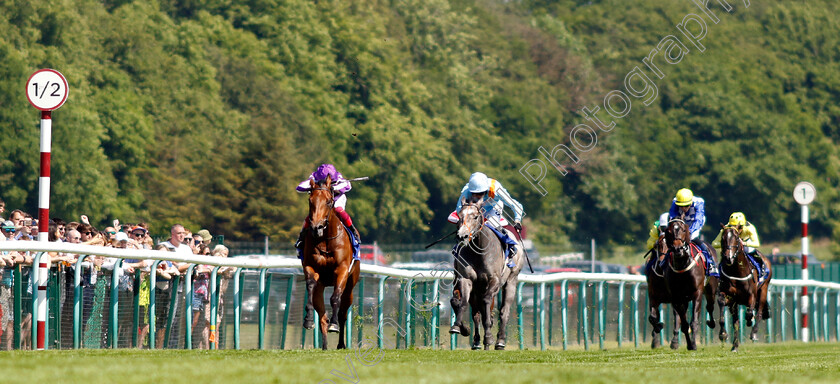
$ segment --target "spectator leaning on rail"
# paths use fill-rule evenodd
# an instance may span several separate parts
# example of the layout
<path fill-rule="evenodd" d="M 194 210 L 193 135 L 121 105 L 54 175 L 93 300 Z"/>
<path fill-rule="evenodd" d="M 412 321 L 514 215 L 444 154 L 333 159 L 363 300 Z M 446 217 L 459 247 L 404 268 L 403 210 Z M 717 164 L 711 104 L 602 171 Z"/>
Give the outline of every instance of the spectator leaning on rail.
<path fill-rule="evenodd" d="M 719 276 L 715 263 L 708 248 L 704 242 L 700 240 L 700 233 L 705 223 L 705 201 L 700 197 L 695 196 L 690 189 L 684 188 L 678 191 L 672 202 L 669 212 L 669 220 L 677 218 L 682 220 L 687 224 L 689 228 L 691 242 L 698 246 L 703 253 L 707 268 L 707 275 L 714 276 Z"/>

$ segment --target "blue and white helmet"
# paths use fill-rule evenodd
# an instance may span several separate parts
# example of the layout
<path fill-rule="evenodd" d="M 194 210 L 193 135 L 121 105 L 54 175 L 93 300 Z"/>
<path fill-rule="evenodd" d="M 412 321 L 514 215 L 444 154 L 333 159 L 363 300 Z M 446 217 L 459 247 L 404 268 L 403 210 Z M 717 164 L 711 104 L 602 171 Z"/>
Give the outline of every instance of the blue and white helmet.
<path fill-rule="evenodd" d="M 480 172 L 477 172 L 472 174 L 469 180 L 468 187 L 469 192 L 474 193 L 480 193 L 487 192 L 490 187 L 490 181 L 488 177 L 484 174 Z"/>

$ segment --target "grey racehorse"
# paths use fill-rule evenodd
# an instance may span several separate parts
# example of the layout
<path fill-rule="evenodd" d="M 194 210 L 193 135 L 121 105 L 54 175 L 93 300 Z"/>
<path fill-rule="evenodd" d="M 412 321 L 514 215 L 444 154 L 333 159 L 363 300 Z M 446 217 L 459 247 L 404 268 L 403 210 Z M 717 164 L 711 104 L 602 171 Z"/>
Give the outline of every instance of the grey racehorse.
<path fill-rule="evenodd" d="M 464 312 L 469 302 L 476 327 L 472 345 L 472 349 L 480 349 L 479 323 L 484 327 L 484 349 L 488 350 L 493 341 L 491 334 L 493 323 L 493 310 L 496 297 L 501 289 L 503 294 L 499 315 L 500 322 L 495 349 L 502 350 L 506 345 L 506 336 L 505 329 L 510 316 L 510 309 L 515 301 L 518 277 L 524 261 L 522 248 L 519 244 L 515 258 L 516 267 L 512 269 L 506 266 L 502 243 L 499 239 L 485 223 L 480 207 L 476 204 L 462 204 L 458 234 L 460 242 L 458 252 L 455 258 L 455 278 L 451 303 L 456 319 L 449 333 L 459 333 L 463 336 L 470 336 L 470 329 L 465 320 Z"/>

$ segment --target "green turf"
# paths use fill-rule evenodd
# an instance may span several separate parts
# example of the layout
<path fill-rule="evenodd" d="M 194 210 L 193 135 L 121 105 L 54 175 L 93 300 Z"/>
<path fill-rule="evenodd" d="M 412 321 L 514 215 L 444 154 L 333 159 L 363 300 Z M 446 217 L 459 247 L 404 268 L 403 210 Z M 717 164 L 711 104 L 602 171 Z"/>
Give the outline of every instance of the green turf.
<path fill-rule="evenodd" d="M 0 353 L 0 368 L 3 383 L 191 383 L 317 383 L 327 379 L 337 383 L 461 383 L 476 382 L 499 383 L 705 383 L 840 383 L 840 344 L 818 344 L 787 343 L 774 345 L 746 344 L 737 354 L 720 345 L 702 347 L 697 352 L 663 350 L 553 351 L 497 351 L 368 350 L 367 361 L 380 361 L 370 366 L 362 365 L 353 351 L 323 351 L 309 350 L 283 351 L 187 351 L 181 350 L 151 351 L 145 350 L 17 351 Z M 348 376 L 347 381 L 331 373 L 332 369 Z"/>

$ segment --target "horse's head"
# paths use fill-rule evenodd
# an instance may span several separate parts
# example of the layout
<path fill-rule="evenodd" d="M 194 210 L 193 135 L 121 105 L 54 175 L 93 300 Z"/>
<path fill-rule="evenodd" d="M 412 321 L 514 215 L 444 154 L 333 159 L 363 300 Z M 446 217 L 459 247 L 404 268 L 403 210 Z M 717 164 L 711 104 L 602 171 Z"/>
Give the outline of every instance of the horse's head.
<path fill-rule="evenodd" d="M 722 225 L 721 244 L 721 249 L 722 253 L 721 257 L 722 261 L 728 265 L 731 265 L 736 259 L 739 253 L 743 252 L 743 243 L 740 237 L 741 226 L 733 227 L 727 227 Z"/>
<path fill-rule="evenodd" d="M 458 236 L 460 240 L 470 239 L 481 230 L 484 221 L 482 212 L 478 204 L 468 203 L 462 202 L 461 210 L 459 214 L 460 219 L 459 221 Z"/>
<path fill-rule="evenodd" d="M 311 227 L 318 238 L 322 238 L 329 224 L 328 220 L 334 204 L 334 194 L 332 190 L 332 181 L 330 176 L 327 176 L 325 180 L 316 184 L 313 180 L 309 180 L 311 189 L 309 199 L 309 218 Z"/>
<path fill-rule="evenodd" d="M 690 235 L 687 224 L 683 220 L 674 218 L 670 221 L 665 231 L 665 237 L 666 243 L 669 249 L 685 249 L 690 241 Z"/>

